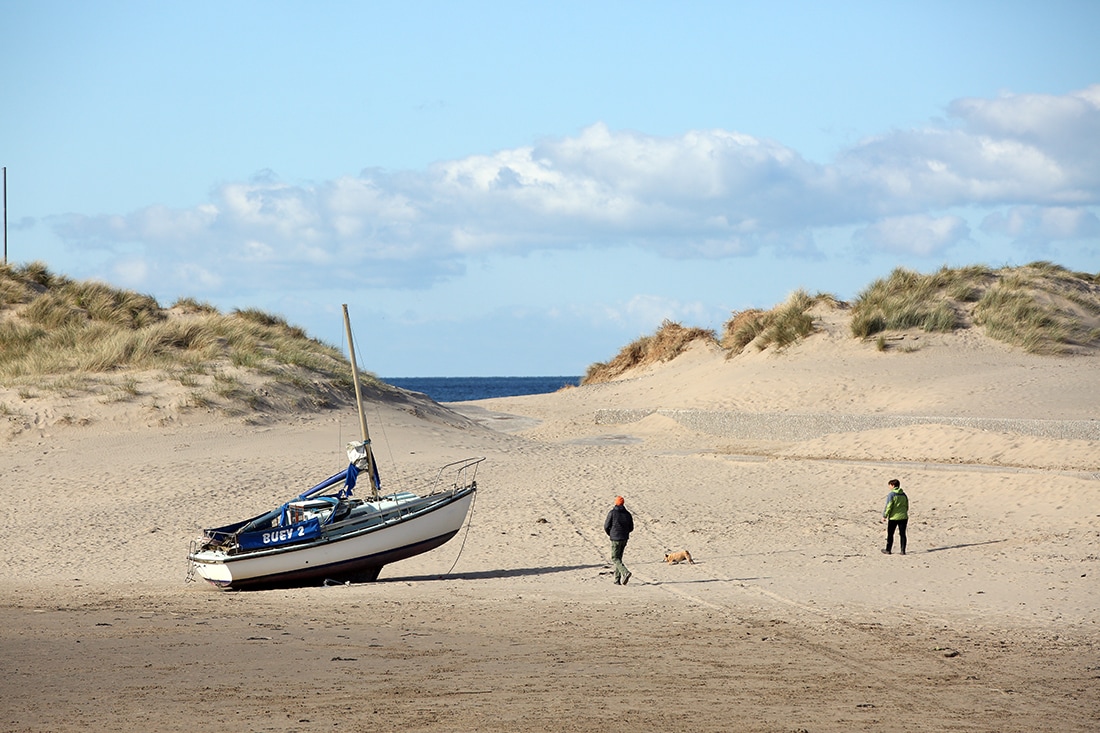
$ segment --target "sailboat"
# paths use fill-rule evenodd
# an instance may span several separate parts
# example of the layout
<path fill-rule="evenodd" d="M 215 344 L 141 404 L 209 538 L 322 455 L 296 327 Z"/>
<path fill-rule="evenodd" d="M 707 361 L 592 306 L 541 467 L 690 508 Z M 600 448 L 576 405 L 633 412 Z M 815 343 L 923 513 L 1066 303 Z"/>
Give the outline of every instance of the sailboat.
<path fill-rule="evenodd" d="M 484 457 L 471 458 L 450 463 L 400 491 L 383 491 L 365 417 L 347 305 L 343 310 L 362 438 L 347 445 L 348 466 L 290 500 L 262 514 L 220 527 L 205 529 L 201 538 L 192 541 L 188 556 L 188 580 L 198 576 L 216 586 L 229 590 L 259 589 L 339 582 L 375 582 L 384 566 L 436 549 L 455 536 L 465 522 L 477 491 L 476 472 Z M 370 498 L 354 496 L 361 473 L 369 480 Z"/>

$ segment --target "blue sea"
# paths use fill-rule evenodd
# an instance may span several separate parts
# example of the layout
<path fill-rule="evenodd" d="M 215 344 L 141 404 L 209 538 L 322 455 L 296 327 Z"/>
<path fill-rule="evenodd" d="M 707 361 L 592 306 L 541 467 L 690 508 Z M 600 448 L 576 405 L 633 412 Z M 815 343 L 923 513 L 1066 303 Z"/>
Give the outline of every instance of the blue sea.
<path fill-rule="evenodd" d="M 454 402 L 514 396 L 549 393 L 556 391 L 567 385 L 578 386 L 581 376 L 537 376 L 535 377 L 452 377 L 446 378 L 422 377 L 410 378 L 382 377 L 382 381 L 404 389 L 423 393 L 437 402 Z"/>

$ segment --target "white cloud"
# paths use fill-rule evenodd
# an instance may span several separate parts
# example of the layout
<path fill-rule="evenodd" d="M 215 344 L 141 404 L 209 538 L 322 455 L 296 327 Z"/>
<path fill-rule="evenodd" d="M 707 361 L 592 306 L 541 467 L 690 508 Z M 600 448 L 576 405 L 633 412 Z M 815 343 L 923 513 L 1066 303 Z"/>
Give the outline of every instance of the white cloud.
<path fill-rule="evenodd" d="M 1100 218 L 1093 212 L 1082 208 L 1018 206 L 1003 212 L 996 212 L 987 216 L 980 227 L 986 232 L 1005 235 L 1023 244 L 1044 244 L 1054 241 L 1068 241 L 1100 237 Z"/>
<path fill-rule="evenodd" d="M 949 207 L 1041 203 L 1051 205 L 1097 205 L 1100 201 L 1100 85 L 1070 95 L 1005 95 L 996 99 L 958 99 L 949 106 L 949 113 L 962 124 L 958 127 L 936 127 L 896 132 L 858 144 L 841 157 L 840 164 L 859 185 L 871 184 L 869 194 L 874 195 L 874 182 L 880 182 L 887 195 L 879 200 L 884 211 L 923 210 L 932 207 Z"/>
<path fill-rule="evenodd" d="M 747 256 L 766 249 L 790 257 L 819 257 L 814 232 L 839 226 L 857 229 L 857 240 L 879 250 L 931 257 L 967 237 L 970 229 L 957 214 L 968 208 L 990 212 L 982 230 L 1019 239 L 1097 237 L 1095 207 L 1100 205 L 1100 85 L 1069 95 L 1006 95 L 993 99 L 960 99 L 948 106 L 953 122 L 887 133 L 852 146 L 828 166 L 811 163 L 780 143 L 726 130 L 697 130 L 668 138 L 592 125 L 573 137 L 546 139 L 535 145 L 443 162 L 421 171 L 390 173 L 374 170 L 317 184 L 283 183 L 271 172 L 216 188 L 209 202 L 183 211 L 154 205 L 127 215 L 54 217 L 54 230 L 68 243 L 105 248 L 130 257 L 136 244 L 148 259 L 165 259 L 164 267 L 147 269 L 150 278 L 196 266 L 239 275 L 233 282 L 252 279 L 274 286 L 324 282 L 354 269 L 357 281 L 382 286 L 419 288 L 463 270 L 466 257 L 579 247 L 637 246 L 676 259 L 716 259 Z"/>
<path fill-rule="evenodd" d="M 628 332 L 651 333 L 666 320 L 692 325 L 709 322 L 728 315 L 728 311 L 715 312 L 714 307 L 699 301 L 687 301 L 651 294 L 639 294 L 623 301 L 595 306 L 587 305 L 574 311 L 573 316 L 598 328 L 610 326 Z"/>
<path fill-rule="evenodd" d="M 178 265 L 174 275 L 184 288 L 185 292 L 192 288 L 204 292 L 215 289 L 221 286 L 224 280 L 220 275 L 197 263 L 185 263 Z"/>
<path fill-rule="evenodd" d="M 969 236 L 969 228 L 964 220 L 957 216 L 947 216 L 936 218 L 921 214 L 883 219 L 855 232 L 855 238 L 873 248 L 891 252 L 927 256 L 939 253 Z"/>
<path fill-rule="evenodd" d="M 148 280 L 149 274 L 149 264 L 143 260 L 129 259 L 124 259 L 116 262 L 112 270 L 115 281 L 127 286 L 132 285 L 143 284 Z"/>
<path fill-rule="evenodd" d="M 1045 151 L 1065 167 L 1071 177 L 1079 177 L 1095 190 L 1098 164 L 1100 157 L 1100 85 L 1093 85 L 1087 89 L 1061 96 L 1041 94 L 1007 94 L 994 99 L 968 98 L 957 100 L 949 106 L 950 113 L 963 121 L 969 133 L 996 139 L 1017 140 Z"/>

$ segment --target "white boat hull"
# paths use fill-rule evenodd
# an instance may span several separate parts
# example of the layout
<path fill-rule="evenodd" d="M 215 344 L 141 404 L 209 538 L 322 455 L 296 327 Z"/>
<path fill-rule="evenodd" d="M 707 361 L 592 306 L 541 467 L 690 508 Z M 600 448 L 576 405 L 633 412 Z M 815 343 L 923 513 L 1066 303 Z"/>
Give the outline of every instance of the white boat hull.
<path fill-rule="evenodd" d="M 471 487 L 441 497 L 413 514 L 352 531 L 331 531 L 314 540 L 302 544 L 231 554 L 218 549 L 209 549 L 188 554 L 195 572 L 210 583 L 226 589 L 253 589 L 320 583 L 328 579 L 342 581 L 374 581 L 384 565 L 429 551 L 440 546 L 457 534 L 469 511 L 476 489 Z"/>

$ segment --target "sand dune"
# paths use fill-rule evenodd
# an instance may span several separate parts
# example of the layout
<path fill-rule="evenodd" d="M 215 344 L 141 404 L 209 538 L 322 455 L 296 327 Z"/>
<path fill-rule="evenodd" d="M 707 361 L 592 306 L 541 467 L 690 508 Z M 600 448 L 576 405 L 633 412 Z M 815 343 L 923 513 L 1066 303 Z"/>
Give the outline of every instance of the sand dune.
<path fill-rule="evenodd" d="M 0 727 L 12 731 L 237 729 L 279 731 L 354 730 L 737 731 L 1092 731 L 1100 728 L 1100 511 L 1095 503 L 1100 472 L 1100 359 L 1034 357 L 972 335 L 910 337 L 912 349 L 882 352 L 829 331 L 781 353 L 749 353 L 732 360 L 700 345 L 670 363 L 645 368 L 614 382 L 541 395 L 450 405 L 458 416 L 419 404 L 373 403 L 368 417 L 385 479 L 474 454 L 487 456 L 468 530 L 439 550 L 386 568 L 377 584 L 230 594 L 185 581 L 187 545 L 202 527 L 257 511 L 340 466 L 343 444 L 358 432 L 355 414 L 345 411 L 246 422 L 181 409 L 153 418 L 133 404 L 0 395 L 13 409 L 0 451 L 6 505 L 0 527 L 9 540 L 0 595 Z M 613 586 L 603 517 L 616 494 L 624 495 L 638 525 L 625 556 L 634 576 L 628 587 Z M 889 478 L 900 478 L 913 502 L 908 555 L 883 556 L 880 514 Z M 670 566 L 661 561 L 666 550 L 689 548 L 697 564 Z"/>

